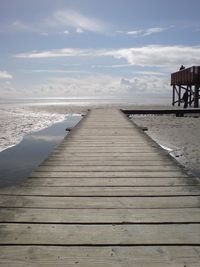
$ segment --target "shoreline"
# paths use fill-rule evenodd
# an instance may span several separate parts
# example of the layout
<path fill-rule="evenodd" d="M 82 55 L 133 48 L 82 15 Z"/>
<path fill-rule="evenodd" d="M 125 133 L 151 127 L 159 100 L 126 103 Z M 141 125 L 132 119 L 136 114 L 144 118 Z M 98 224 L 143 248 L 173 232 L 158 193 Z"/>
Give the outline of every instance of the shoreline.
<path fill-rule="evenodd" d="M 70 128 L 75 126 L 80 120 L 80 116 L 72 116 L 65 121 L 55 123 L 49 126 L 44 129 L 33 132 L 24 136 L 21 142 L 7 149 L 3 150 L 0 154 L 0 187 L 14 186 L 23 182 L 30 174 L 33 171 L 45 160 L 56 146 L 66 137 L 68 133 L 65 128 Z"/>
<path fill-rule="evenodd" d="M 1 126 L 0 133 L 0 152 L 4 151 L 17 145 L 23 140 L 23 138 L 29 134 L 34 133 L 47 128 L 59 122 L 63 122 L 63 121 L 68 119 L 68 117 L 76 115 L 80 115 L 83 113 L 74 112 L 73 114 L 71 109 L 66 109 L 66 112 L 62 111 L 58 112 L 58 110 L 39 107 L 34 109 L 32 105 L 18 105 L 20 104 L 14 105 L 13 104 L 8 106 L 2 105 L 0 109 L 1 112 L 0 117 L 0 122 Z"/>

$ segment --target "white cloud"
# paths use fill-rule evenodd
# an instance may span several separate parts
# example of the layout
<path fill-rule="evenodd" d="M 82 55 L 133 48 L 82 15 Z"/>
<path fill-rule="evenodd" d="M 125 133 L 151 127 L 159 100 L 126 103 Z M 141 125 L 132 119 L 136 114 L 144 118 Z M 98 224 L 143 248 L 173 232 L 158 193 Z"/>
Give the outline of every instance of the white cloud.
<path fill-rule="evenodd" d="M 159 33 L 167 30 L 170 28 L 157 27 L 153 27 L 153 28 L 142 29 L 130 31 L 127 31 L 126 34 L 129 35 L 136 37 L 143 36 L 148 36 L 155 33 Z"/>
<path fill-rule="evenodd" d="M 29 22 L 17 20 L 6 24 L 5 25 L 1 24 L 0 29 L 1 32 L 28 32 L 37 33 L 41 35 L 52 33 L 60 33 L 69 34 L 69 30 L 73 30 L 77 33 L 83 33 L 84 31 L 88 31 L 98 33 L 105 33 L 109 27 L 105 23 L 95 18 L 89 17 L 91 16 L 86 16 L 80 13 L 73 10 L 58 10 L 46 18 L 39 19 L 36 21 Z"/>
<path fill-rule="evenodd" d="M 59 73 L 88 73 L 88 71 L 82 70 L 71 70 L 55 69 L 35 69 L 37 70 L 33 70 L 29 72 L 36 73 L 50 73 L 54 74 Z"/>
<path fill-rule="evenodd" d="M 165 31 L 166 29 L 167 28 L 156 27 L 154 28 L 150 28 L 145 30 L 144 35 L 145 36 L 150 35 L 155 33 L 159 33 Z"/>
<path fill-rule="evenodd" d="M 29 53 L 25 53 L 17 54 L 16 57 L 19 58 L 46 58 L 63 57 L 68 57 L 83 56 L 87 56 L 91 54 L 91 51 L 89 50 L 76 49 L 70 48 L 66 48 L 62 49 L 52 50 L 40 52 L 34 51 Z"/>
<path fill-rule="evenodd" d="M 143 75 L 160 76 L 166 75 L 166 73 L 164 73 L 156 71 L 136 71 L 135 73 Z"/>
<path fill-rule="evenodd" d="M 64 34 L 68 35 L 70 32 L 68 30 L 64 30 L 63 33 Z"/>
<path fill-rule="evenodd" d="M 93 65 L 90 67 L 95 68 L 128 68 L 133 67 L 129 64 L 114 64 L 112 65 Z"/>
<path fill-rule="evenodd" d="M 49 79 L 48 81 L 33 88 L 31 92 L 39 96 L 47 97 L 45 96 L 52 97 L 103 97 L 108 98 L 106 97 L 123 96 L 124 91 L 122 93 L 120 82 L 120 78 L 107 75 L 86 75 L 88 76 L 74 78 L 70 77 L 57 77 Z M 125 94 L 126 96 L 126 91 Z"/>
<path fill-rule="evenodd" d="M 5 82 L 4 80 L 5 85 L 7 85 L 7 86 L 11 84 L 11 81 L 10 80 L 6 80 Z"/>
<path fill-rule="evenodd" d="M 170 46 L 152 45 L 147 46 L 121 49 L 109 51 L 106 52 L 105 55 L 120 59 L 125 59 L 128 63 L 132 65 L 154 67 L 163 67 L 172 69 L 177 67 L 182 64 L 188 66 L 195 65 L 199 65 L 200 59 L 200 46 Z"/>
<path fill-rule="evenodd" d="M 170 69 L 176 69 L 179 65 L 183 64 L 187 66 L 195 65 L 199 65 L 200 59 L 200 46 L 173 46 L 151 45 L 146 46 L 120 49 L 78 49 L 68 48 L 38 52 L 36 51 L 28 53 L 17 54 L 16 57 L 19 58 L 43 58 L 66 57 L 92 57 L 90 58 L 99 57 L 112 57 L 121 60 L 118 65 L 124 65 L 125 61 L 131 65 L 151 67 L 162 67 Z"/>
<path fill-rule="evenodd" d="M 45 32 L 41 32 L 40 35 L 43 36 L 49 36 L 49 34 Z"/>
<path fill-rule="evenodd" d="M 11 74 L 10 74 L 6 71 L 0 71 L 0 79 L 12 79 L 13 78 Z"/>
<path fill-rule="evenodd" d="M 10 27 L 12 30 L 12 28 L 16 31 L 23 32 L 36 31 L 36 29 L 34 29 L 31 25 L 18 20 L 16 21 L 13 22 L 13 24 L 12 22 L 10 26 L 7 27 Z"/>
<path fill-rule="evenodd" d="M 5 24 L 2 23 L 0 26 L 0 32 L 13 32 L 26 33 L 30 32 L 35 33 L 39 33 L 39 34 L 45 30 L 41 28 L 37 25 L 38 24 L 32 23 L 32 24 L 18 20 Z"/>
<path fill-rule="evenodd" d="M 171 91 L 169 84 L 169 80 L 167 78 L 163 77 L 159 77 L 155 75 L 140 75 L 130 79 L 122 78 L 121 81 L 121 86 L 127 89 L 128 93 L 134 95 L 144 95 L 153 97 L 156 96 L 166 96 L 170 95 Z"/>
<path fill-rule="evenodd" d="M 106 29 L 105 23 L 101 21 L 91 17 L 83 15 L 75 11 L 71 10 L 58 10 L 53 14 L 53 18 L 46 20 L 48 24 L 52 27 L 56 27 L 69 26 L 75 28 L 76 32 L 80 33 L 80 31 L 87 31 L 101 33 L 105 33 Z"/>
<path fill-rule="evenodd" d="M 143 30 L 135 30 L 133 31 L 129 31 L 125 33 L 128 35 L 130 35 L 137 36 L 143 32 Z"/>
<path fill-rule="evenodd" d="M 81 28 L 77 28 L 76 31 L 78 33 L 84 33 L 84 32 Z"/>

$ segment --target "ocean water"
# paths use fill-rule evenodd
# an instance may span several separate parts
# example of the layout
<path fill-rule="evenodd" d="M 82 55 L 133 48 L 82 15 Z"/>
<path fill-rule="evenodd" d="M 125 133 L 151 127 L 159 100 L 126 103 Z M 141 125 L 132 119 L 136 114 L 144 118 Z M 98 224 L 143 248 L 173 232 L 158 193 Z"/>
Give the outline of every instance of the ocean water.
<path fill-rule="evenodd" d="M 95 97 L 91 98 L 84 97 L 86 98 L 80 98 L 76 97 L 72 98 L 65 98 L 61 97 L 55 98 L 51 98 L 45 97 L 47 98 L 29 98 L 9 99 L 0 99 L 0 104 L 12 104 L 17 105 L 15 104 L 22 105 L 20 104 L 30 105 L 34 104 L 35 105 L 52 105 L 52 104 L 56 105 L 60 105 L 64 104 L 67 106 L 75 105 L 76 106 L 81 106 L 98 105 L 114 104 L 123 105 L 123 104 L 127 105 L 132 104 L 137 104 L 141 105 L 141 103 L 144 104 L 159 104 L 161 100 L 156 101 L 156 100 L 151 103 L 144 103 L 145 99 L 126 98 L 97 98 Z"/>

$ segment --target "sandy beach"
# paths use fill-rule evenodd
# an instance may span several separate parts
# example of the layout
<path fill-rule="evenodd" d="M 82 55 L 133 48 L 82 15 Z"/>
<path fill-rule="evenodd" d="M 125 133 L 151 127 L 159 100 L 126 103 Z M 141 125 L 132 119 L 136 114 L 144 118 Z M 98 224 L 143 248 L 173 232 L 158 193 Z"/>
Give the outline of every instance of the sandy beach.
<path fill-rule="evenodd" d="M 149 136 L 165 149 L 177 160 L 194 174 L 198 176 L 200 175 L 200 122 L 199 124 L 200 118 L 193 115 L 185 117 L 177 117 L 173 115 L 164 115 L 158 116 L 149 115 L 145 116 L 133 116 L 132 120 L 140 127 L 146 127 L 149 129 L 146 132 Z"/>

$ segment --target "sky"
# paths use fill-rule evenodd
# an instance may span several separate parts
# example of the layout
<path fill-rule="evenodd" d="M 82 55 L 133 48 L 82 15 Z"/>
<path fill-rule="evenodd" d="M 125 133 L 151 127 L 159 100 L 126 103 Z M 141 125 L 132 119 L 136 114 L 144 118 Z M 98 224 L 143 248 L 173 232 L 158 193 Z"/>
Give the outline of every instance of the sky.
<path fill-rule="evenodd" d="M 194 0 L 99 0 L 0 0 L 0 97 L 5 98 L 53 97 L 80 98 L 113 98 L 144 99 L 154 101 L 159 100 L 167 103 L 171 101 L 170 74 L 178 70 L 182 64 L 188 67 L 195 65 L 200 65 L 200 0 Z"/>

